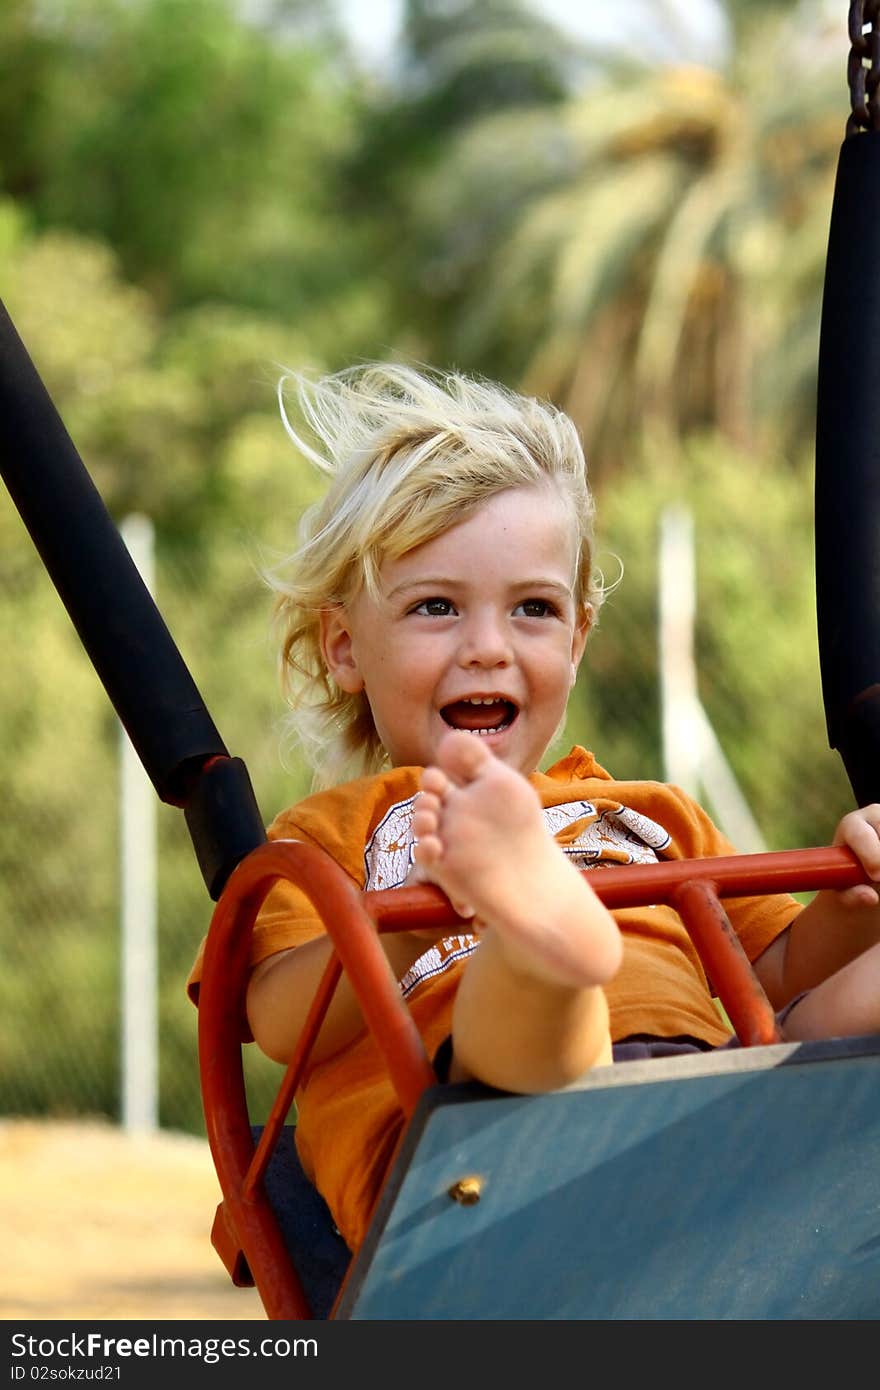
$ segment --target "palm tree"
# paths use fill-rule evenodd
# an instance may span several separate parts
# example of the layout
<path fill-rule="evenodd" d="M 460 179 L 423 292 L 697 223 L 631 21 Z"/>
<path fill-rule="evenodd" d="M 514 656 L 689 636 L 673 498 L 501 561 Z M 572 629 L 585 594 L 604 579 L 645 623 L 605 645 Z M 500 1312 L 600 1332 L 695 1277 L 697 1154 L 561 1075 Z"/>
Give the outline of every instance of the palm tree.
<path fill-rule="evenodd" d="M 404 0 L 401 40 L 391 83 L 367 86 L 360 117 L 361 138 L 341 179 L 353 223 L 373 226 L 369 249 L 370 267 L 387 281 L 398 309 L 394 336 L 415 354 L 426 353 L 440 361 L 467 290 L 457 277 L 447 279 L 446 262 L 456 265 L 476 238 L 485 246 L 482 231 L 457 214 L 457 200 L 468 193 L 456 186 L 449 206 L 434 206 L 434 188 L 442 199 L 459 150 L 470 142 L 472 133 L 499 119 L 515 123 L 520 112 L 537 119 L 565 102 L 582 68 L 583 58 L 552 23 L 530 10 L 526 0 Z M 513 183 L 503 197 L 516 207 L 519 189 Z"/>
<path fill-rule="evenodd" d="M 422 165 L 410 166 L 399 210 L 407 311 L 423 325 L 423 354 L 491 372 L 559 401 L 576 419 L 605 465 L 628 453 L 642 431 L 672 439 L 714 427 L 738 444 L 750 444 L 781 427 L 783 446 L 794 449 L 810 428 L 824 255 L 835 158 L 846 124 L 845 19 L 831 32 L 818 1 L 726 0 L 727 49 L 721 66 L 671 60 L 649 66 L 641 51 L 583 63 L 564 97 L 473 111 L 445 134 L 442 150 Z M 672 48 L 674 7 L 662 6 Z"/>

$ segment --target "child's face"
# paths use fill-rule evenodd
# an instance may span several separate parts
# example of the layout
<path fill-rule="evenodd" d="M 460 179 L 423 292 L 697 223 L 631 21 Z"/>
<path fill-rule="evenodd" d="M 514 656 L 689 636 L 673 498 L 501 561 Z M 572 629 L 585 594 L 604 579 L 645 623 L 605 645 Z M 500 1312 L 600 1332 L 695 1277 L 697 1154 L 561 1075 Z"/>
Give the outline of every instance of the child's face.
<path fill-rule="evenodd" d="M 394 766 L 431 764 L 440 741 L 450 727 L 472 729 L 501 760 L 527 775 L 535 770 L 561 722 L 590 624 L 573 599 L 576 541 L 571 514 L 562 497 L 549 488 L 524 487 L 501 492 L 450 529 L 399 558 L 386 558 L 380 569 L 381 596 L 377 601 L 363 590 L 351 604 L 324 613 L 322 628 L 325 658 L 331 675 L 345 692 L 365 691 L 379 736 Z"/>

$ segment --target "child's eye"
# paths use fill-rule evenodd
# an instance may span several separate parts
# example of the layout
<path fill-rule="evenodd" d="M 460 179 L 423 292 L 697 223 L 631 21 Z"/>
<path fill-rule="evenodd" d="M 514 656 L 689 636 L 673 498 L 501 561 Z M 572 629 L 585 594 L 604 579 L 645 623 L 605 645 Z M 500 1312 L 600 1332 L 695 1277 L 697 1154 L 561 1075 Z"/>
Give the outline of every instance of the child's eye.
<path fill-rule="evenodd" d="M 535 598 L 525 600 L 517 606 L 517 612 L 521 612 L 523 616 L 534 618 L 542 618 L 556 615 L 557 609 L 552 603 L 544 599 Z"/>
<path fill-rule="evenodd" d="M 425 616 L 448 616 L 455 612 L 452 602 L 442 597 L 431 597 L 420 602 L 412 611 Z"/>

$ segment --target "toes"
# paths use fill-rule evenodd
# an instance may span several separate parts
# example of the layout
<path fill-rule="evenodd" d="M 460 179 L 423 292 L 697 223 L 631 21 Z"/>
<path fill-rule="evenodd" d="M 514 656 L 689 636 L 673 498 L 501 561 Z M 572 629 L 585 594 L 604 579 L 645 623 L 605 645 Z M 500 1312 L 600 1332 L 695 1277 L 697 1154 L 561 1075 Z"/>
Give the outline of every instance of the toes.
<path fill-rule="evenodd" d="M 430 802 L 420 799 L 416 804 L 413 814 L 412 828 L 417 839 L 435 832 L 439 829 L 440 815 L 440 804 L 433 796 Z"/>
<path fill-rule="evenodd" d="M 422 772 L 420 782 L 420 790 L 421 796 L 427 795 L 436 799 L 439 804 L 449 787 L 449 780 L 443 770 L 436 766 L 428 766 Z"/>
<path fill-rule="evenodd" d="M 439 863 L 443 855 L 443 845 L 438 835 L 429 833 L 414 842 L 412 849 L 413 858 L 416 865 L 423 869 L 429 869 Z"/>
<path fill-rule="evenodd" d="M 453 731 L 444 737 L 438 749 L 438 761 L 448 776 L 460 786 L 476 779 L 494 756 L 478 737 L 462 731 Z"/>

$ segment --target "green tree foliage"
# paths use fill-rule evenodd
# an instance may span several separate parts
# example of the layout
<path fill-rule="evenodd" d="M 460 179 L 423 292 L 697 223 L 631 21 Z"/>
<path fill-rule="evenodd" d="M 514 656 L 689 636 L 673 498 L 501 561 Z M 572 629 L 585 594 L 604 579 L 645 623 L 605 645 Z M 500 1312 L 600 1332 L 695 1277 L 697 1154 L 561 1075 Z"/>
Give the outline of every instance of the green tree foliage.
<path fill-rule="evenodd" d="M 648 66 L 646 46 L 638 45 L 576 86 L 563 87 L 561 49 L 540 48 L 547 70 L 561 75 L 552 99 L 539 90 L 460 119 L 436 156 L 410 168 L 397 210 L 410 252 L 395 267 L 423 335 L 422 353 L 511 379 L 564 405 L 582 426 L 601 469 L 627 458 L 645 425 L 679 434 L 717 428 L 737 443 L 799 450 L 809 435 L 825 242 L 835 160 L 847 112 L 841 44 L 823 43 L 815 4 L 728 5 L 730 44 L 724 68 L 677 62 Z M 431 116 L 431 98 L 423 92 L 405 111 L 409 125 Z M 393 101 L 387 119 L 403 109 Z"/>
<path fill-rule="evenodd" d="M 342 61 L 311 16 L 306 38 L 297 18 L 285 38 L 239 19 L 232 5 L 96 1 L 90 5 L 16 4 L 3 23 L 0 164 L 7 197 L 0 201 L 0 294 L 113 517 L 146 511 L 157 527 L 158 604 L 231 751 L 246 759 L 266 816 L 307 789 L 302 774 L 279 764 L 279 703 L 260 566 L 289 545 L 296 515 L 312 494 L 314 481 L 292 455 L 278 420 L 274 386 L 281 363 L 323 368 L 358 352 L 376 330 L 384 289 L 357 270 L 343 223 L 334 215 L 335 167 L 349 127 L 352 94 Z M 0 682 L 3 790 L 9 812 L 1 839 L 6 1018 L 16 1023 L 2 1032 L 3 1108 L 115 1110 L 118 1098 L 118 902 L 116 772 L 119 733 L 113 713 L 15 511 L 0 508 L 0 611 L 6 652 L 15 652 L 15 678 Z M 201 1127 L 194 1057 L 195 1014 L 180 990 L 210 909 L 180 812 L 162 807 L 160 901 L 164 1122 Z"/>
<path fill-rule="evenodd" d="M 277 417 L 273 364 L 301 358 L 303 343 L 277 323 L 232 306 L 204 305 L 163 317 L 145 290 L 126 283 L 108 246 L 59 230 L 35 236 L 11 204 L 0 205 L 1 295 L 79 451 L 115 519 L 140 510 L 156 519 L 159 584 L 157 603 L 231 752 L 245 758 L 268 820 L 281 804 L 307 791 L 305 775 L 279 763 L 279 698 L 268 634 L 268 597 L 259 572 L 289 543 L 295 517 L 314 495 L 315 478 L 290 450 Z M 118 728 L 108 701 L 15 510 L 0 508 L 0 625 L 16 678 L 0 681 L 0 783 L 9 812 L 0 841 L 0 913 L 8 963 L 2 992 L 17 1026 L 0 1033 L 6 1108 L 57 1109 L 59 1095 L 80 1109 L 114 1112 L 118 1094 Z M 200 1113 L 195 1070 L 181 1087 L 178 1058 L 194 1055 L 195 1014 L 180 989 L 211 911 L 181 814 L 162 807 L 160 862 L 163 1068 L 170 1077 L 163 1093 L 163 1120 L 199 1129 Z M 71 1036 L 88 1049 L 95 1069 L 79 1064 Z M 44 1047 L 32 1048 L 47 1016 L 54 1020 Z M 34 981 L 35 955 L 45 955 L 46 967 Z"/>
<path fill-rule="evenodd" d="M 265 820 L 308 789 L 304 769 L 280 763 L 280 710 L 262 571 L 291 546 L 297 514 L 314 496 L 318 481 L 292 450 L 279 423 L 274 389 L 280 365 L 324 370 L 368 356 L 405 356 L 484 371 L 567 405 L 583 427 L 599 499 L 600 562 L 613 580 L 619 553 L 626 569 L 590 642 L 568 729 L 618 775 L 662 776 L 656 664 L 656 527 L 664 504 L 683 499 L 696 514 L 699 596 L 697 640 L 701 696 L 768 841 L 775 846 L 825 842 L 851 798 L 821 722 L 813 605 L 809 459 L 818 316 L 834 157 L 845 122 L 845 33 L 828 45 L 814 5 L 728 2 L 729 60 L 722 71 L 676 61 L 646 66 L 647 44 L 624 56 L 582 50 L 518 0 L 409 0 L 398 66 L 385 83 L 358 72 L 334 34 L 331 7 L 297 0 L 7 0 L 0 26 L 0 293 L 113 517 L 145 511 L 156 525 L 158 604 L 230 750 L 247 762 Z M 118 900 L 115 718 L 14 508 L 0 505 L 0 634 L 9 660 L 0 687 L 0 787 L 7 812 L 0 835 L 0 927 L 3 949 L 0 1109 L 116 1111 L 118 1100 Z M 162 1122 L 200 1129 L 194 1013 L 181 987 L 210 912 L 180 811 L 159 807 Z M 261 1087 L 274 1070 L 248 1058 Z"/>
<path fill-rule="evenodd" d="M 811 494 L 800 477 L 777 461 L 742 451 L 714 437 L 694 438 L 683 450 L 646 460 L 616 478 L 599 496 L 597 557 L 610 590 L 587 648 L 568 723 L 570 738 L 594 748 L 601 762 L 617 776 L 663 778 L 658 691 L 658 541 L 661 513 L 672 503 L 685 504 L 695 517 L 697 605 L 695 652 L 700 697 L 765 839 L 771 849 L 829 843 L 838 819 L 852 807 L 852 796 L 839 757 L 829 749 L 820 697 L 812 564 Z"/>
<path fill-rule="evenodd" d="M 359 141 L 354 144 L 347 168 L 348 197 L 369 238 L 372 265 L 387 280 L 398 343 L 416 357 L 441 362 L 456 352 L 455 321 L 462 308 L 452 259 L 473 268 L 475 285 L 481 263 L 486 269 L 487 216 L 495 223 L 520 203 L 522 176 L 510 151 L 504 150 L 496 168 L 480 171 L 490 184 L 471 201 L 463 186 L 454 202 L 448 202 L 441 172 L 455 162 L 472 129 L 504 113 L 515 124 L 517 113 L 553 110 L 564 100 L 584 65 L 581 55 L 556 27 L 519 0 L 406 0 L 403 9 L 403 34 L 393 82 L 364 92 Z M 477 293 L 486 293 L 490 287 L 483 278 Z M 498 206 L 488 207 L 495 190 Z"/>
<path fill-rule="evenodd" d="M 40 225 L 64 225 L 112 243 L 127 276 L 148 285 L 160 304 L 191 302 L 214 296 L 293 319 L 311 308 L 318 285 L 335 290 L 344 274 L 344 244 L 327 234 L 326 217 L 332 209 L 333 178 L 326 178 L 348 136 L 349 106 L 342 64 L 327 32 L 313 37 L 300 27 L 284 37 L 243 21 L 234 0 L 80 0 L 42 4 L 18 0 L 17 20 L 4 47 L 5 85 L 0 114 L 3 183 L 8 194 L 26 199 Z M 324 10 L 312 5 L 310 27 Z"/>

